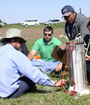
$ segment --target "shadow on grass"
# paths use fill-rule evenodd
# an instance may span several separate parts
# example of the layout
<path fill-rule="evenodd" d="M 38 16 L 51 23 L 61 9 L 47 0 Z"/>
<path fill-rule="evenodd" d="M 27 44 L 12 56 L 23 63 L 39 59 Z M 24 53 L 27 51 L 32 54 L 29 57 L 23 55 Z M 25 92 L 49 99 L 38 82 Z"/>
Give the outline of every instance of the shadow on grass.
<path fill-rule="evenodd" d="M 54 87 L 46 86 L 42 86 L 41 89 L 35 88 L 32 89 L 24 93 L 24 94 L 31 93 L 42 93 L 40 94 L 44 93 L 43 94 L 51 93 L 56 92 L 54 93 L 59 92 L 63 92 L 62 88 L 60 87 Z"/>

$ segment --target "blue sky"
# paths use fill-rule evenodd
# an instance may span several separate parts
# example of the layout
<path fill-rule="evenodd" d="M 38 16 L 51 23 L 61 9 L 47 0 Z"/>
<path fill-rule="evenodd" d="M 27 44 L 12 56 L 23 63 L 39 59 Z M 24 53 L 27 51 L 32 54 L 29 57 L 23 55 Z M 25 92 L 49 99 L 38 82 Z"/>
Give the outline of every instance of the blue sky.
<path fill-rule="evenodd" d="M 61 11 L 62 7 L 66 5 L 70 5 L 73 6 L 73 7 L 78 14 L 80 12 L 80 8 L 81 8 L 81 12 L 87 16 L 88 18 L 90 15 L 90 0 L 0 0 L 0 19 L 5 22 L 9 24 L 10 23 L 20 23 L 27 19 L 39 19 L 40 22 L 44 22 L 50 19 L 61 19 L 59 20 L 63 21 Z"/>

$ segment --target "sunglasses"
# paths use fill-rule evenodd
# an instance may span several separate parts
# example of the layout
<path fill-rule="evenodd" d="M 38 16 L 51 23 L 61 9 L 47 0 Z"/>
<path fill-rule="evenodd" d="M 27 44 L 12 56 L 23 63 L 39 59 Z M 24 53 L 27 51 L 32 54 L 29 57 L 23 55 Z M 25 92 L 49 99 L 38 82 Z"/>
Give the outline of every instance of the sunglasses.
<path fill-rule="evenodd" d="M 48 36 L 46 35 L 50 36 L 53 34 L 44 34 L 44 36 Z"/>

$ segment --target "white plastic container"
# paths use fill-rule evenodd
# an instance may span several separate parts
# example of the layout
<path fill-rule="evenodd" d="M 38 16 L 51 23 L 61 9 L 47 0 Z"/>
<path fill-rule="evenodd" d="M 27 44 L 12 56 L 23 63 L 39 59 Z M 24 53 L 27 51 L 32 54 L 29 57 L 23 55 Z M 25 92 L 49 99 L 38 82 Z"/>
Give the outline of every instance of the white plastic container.
<path fill-rule="evenodd" d="M 78 92 L 77 93 L 77 95 L 82 96 L 80 95 L 89 94 L 89 89 L 87 87 L 87 77 L 86 68 L 85 55 L 84 44 L 77 44 L 75 45 L 71 44 L 67 44 L 66 47 L 67 55 L 68 65 L 69 63 L 68 68 L 69 76 L 70 80 L 69 89 L 67 90 L 72 91 Z M 72 82 L 73 80 L 75 83 L 75 84 Z"/>

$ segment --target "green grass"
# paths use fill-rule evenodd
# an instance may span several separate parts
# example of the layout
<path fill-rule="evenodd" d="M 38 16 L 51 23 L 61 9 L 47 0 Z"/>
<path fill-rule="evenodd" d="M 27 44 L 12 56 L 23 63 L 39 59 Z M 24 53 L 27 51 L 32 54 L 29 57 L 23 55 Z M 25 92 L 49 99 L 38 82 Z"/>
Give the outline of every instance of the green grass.
<path fill-rule="evenodd" d="M 0 28 L 6 28 L 4 29 L 13 28 L 42 28 L 42 29 L 48 25 L 45 25 L 41 23 L 39 24 L 41 25 L 35 26 L 26 26 L 28 27 L 23 26 L 19 23 L 15 24 L 9 24 L 7 25 L 6 23 L 4 27 L 1 26 Z M 65 26 L 65 22 L 62 22 L 58 24 L 49 25 L 47 26 L 51 26 L 55 29 L 57 29 L 58 27 L 58 29 L 66 27 Z"/>
<path fill-rule="evenodd" d="M 33 91 L 26 94 L 24 94 L 21 96 L 15 99 L 0 99 L 0 105 L 90 105 L 90 95 L 86 95 L 78 97 L 78 99 L 75 99 L 75 96 L 69 96 L 71 95 L 64 92 L 63 91 L 61 87 L 58 88 L 46 86 L 43 86 L 36 84 L 37 88 L 38 89 L 34 90 Z M 62 76 L 63 72 L 62 71 L 59 75 L 54 73 L 47 75 L 53 80 L 59 80 Z M 27 45 L 29 49 L 30 51 L 33 45 L 36 40 L 27 40 L 26 46 Z M 63 39 L 58 39 L 61 40 L 62 43 L 66 42 L 66 40 L 62 38 Z M 90 85 L 88 85 L 89 90 L 90 89 Z M 67 85 L 65 85 L 65 88 L 67 88 Z M 66 75 L 65 78 L 66 79 L 67 79 Z"/>

